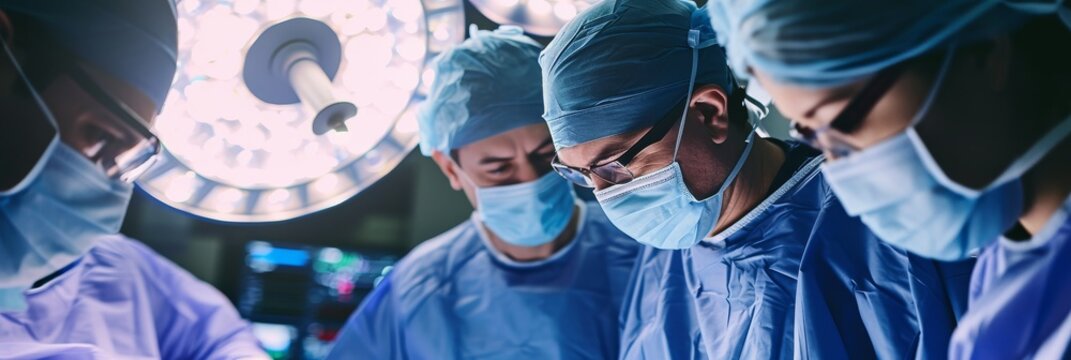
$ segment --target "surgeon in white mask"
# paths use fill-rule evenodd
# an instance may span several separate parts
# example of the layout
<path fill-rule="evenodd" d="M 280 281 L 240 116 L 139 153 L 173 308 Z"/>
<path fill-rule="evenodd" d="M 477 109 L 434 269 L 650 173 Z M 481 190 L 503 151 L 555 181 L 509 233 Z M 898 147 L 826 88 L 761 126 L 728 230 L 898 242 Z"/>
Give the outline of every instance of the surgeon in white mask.
<path fill-rule="evenodd" d="M 222 294 L 140 244 L 116 234 L 122 223 L 136 178 L 151 166 L 161 144 L 150 127 L 167 93 L 175 71 L 176 33 L 174 5 L 169 1 L 4 1 L 0 1 L 0 188 L 0 350 L 0 358 L 265 358 L 247 326 Z"/>

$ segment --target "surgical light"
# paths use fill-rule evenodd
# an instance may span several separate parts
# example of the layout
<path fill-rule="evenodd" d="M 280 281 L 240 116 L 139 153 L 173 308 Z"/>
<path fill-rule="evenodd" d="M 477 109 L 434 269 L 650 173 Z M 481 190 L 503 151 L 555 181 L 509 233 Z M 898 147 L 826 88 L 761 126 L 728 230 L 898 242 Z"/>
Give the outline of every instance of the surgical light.
<path fill-rule="evenodd" d="M 520 25 L 527 33 L 543 36 L 554 36 L 560 28 L 579 13 L 594 4 L 598 0 L 469 0 L 487 18 L 500 24 Z"/>
<path fill-rule="evenodd" d="M 331 207 L 356 194 L 387 174 L 417 145 L 415 111 L 424 98 L 433 72 L 430 62 L 439 53 L 464 39 L 464 20 L 461 0 L 183 0 L 178 4 L 179 72 L 154 128 L 165 148 L 160 161 L 138 181 L 142 189 L 166 204 L 201 217 L 234 222 L 260 222 L 285 220 Z"/>

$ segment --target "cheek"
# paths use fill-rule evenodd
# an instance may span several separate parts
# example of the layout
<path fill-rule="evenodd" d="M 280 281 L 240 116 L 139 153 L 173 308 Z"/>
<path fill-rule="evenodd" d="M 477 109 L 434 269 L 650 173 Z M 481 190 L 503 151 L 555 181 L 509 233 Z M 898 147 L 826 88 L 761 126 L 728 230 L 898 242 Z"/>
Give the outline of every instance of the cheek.
<path fill-rule="evenodd" d="M 714 194 L 717 190 L 717 173 L 714 169 L 722 167 L 718 158 L 715 154 L 719 151 L 724 151 L 727 146 L 721 145 L 716 145 L 709 141 L 689 141 L 682 144 L 678 157 L 685 183 L 692 195 L 699 199 L 704 199 Z"/>
<path fill-rule="evenodd" d="M 807 111 L 808 106 L 818 103 L 823 98 L 808 89 L 786 85 L 773 81 L 762 72 L 756 70 L 755 73 L 757 81 L 770 96 L 773 104 L 781 115 L 792 121 L 796 121 L 806 126 L 814 128 L 824 125 L 815 118 L 808 118 L 802 115 Z"/>
<path fill-rule="evenodd" d="M 471 206 L 474 208 L 478 208 L 478 204 L 476 195 L 475 190 L 470 185 L 466 183 L 461 183 L 461 190 L 469 201 Z"/>

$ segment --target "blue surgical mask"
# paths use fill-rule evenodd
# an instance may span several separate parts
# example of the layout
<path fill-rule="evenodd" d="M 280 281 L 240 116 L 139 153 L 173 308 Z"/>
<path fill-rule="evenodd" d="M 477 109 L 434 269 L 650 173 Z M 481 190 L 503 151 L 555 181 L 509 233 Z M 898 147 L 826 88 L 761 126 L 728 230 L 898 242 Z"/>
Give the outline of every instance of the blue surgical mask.
<path fill-rule="evenodd" d="M 697 200 L 686 186 L 677 157 L 687 112 L 687 107 L 680 118 L 672 163 L 654 172 L 638 177 L 627 183 L 615 185 L 593 192 L 610 221 L 623 232 L 643 244 L 662 249 L 681 249 L 694 246 L 709 234 L 720 217 L 724 192 L 734 181 L 746 160 L 753 144 L 754 128 L 748 136 L 743 153 L 715 194 L 703 200 Z M 692 30 L 689 34 L 689 43 L 693 50 L 691 73 L 687 95 L 689 99 L 694 87 L 698 57 L 698 49 L 707 46 L 698 42 L 698 31 Z"/>
<path fill-rule="evenodd" d="M 1071 132 L 1071 118 L 1065 120 L 1007 168 L 1001 176 L 981 190 L 972 189 L 955 182 L 944 173 L 921 140 L 914 127 L 925 115 L 937 94 L 952 57 L 950 51 L 924 104 L 906 131 L 867 149 L 822 166 L 826 180 L 849 214 L 859 216 L 872 232 L 885 241 L 926 257 L 947 261 L 963 259 L 990 243 L 1015 224 L 1023 209 L 1023 192 L 1020 177 Z"/>
<path fill-rule="evenodd" d="M 99 236 L 117 233 L 122 223 L 133 188 L 131 184 L 109 178 L 101 167 L 93 163 L 80 152 L 61 142 L 58 133 L 51 140 L 31 171 L 15 187 L 0 192 L 0 312 L 19 311 L 25 308 L 24 291 L 30 288 L 34 282 L 68 265 L 84 254 Z M 25 121 L 47 121 L 55 128 L 56 122 L 42 100 L 29 84 L 7 46 L 0 41 L 4 53 L 15 65 L 21 79 L 25 83 L 46 120 L 34 119 Z"/>
<path fill-rule="evenodd" d="M 99 236 L 117 233 L 122 223 L 132 191 L 132 184 L 109 179 L 100 168 L 92 163 L 79 152 L 55 138 L 41 159 L 43 166 L 38 166 L 19 189 L 0 195 L 0 246 L 0 285 L 0 311 L 16 311 L 24 308 L 23 292 L 36 281 L 62 268 L 84 254 Z"/>
<path fill-rule="evenodd" d="M 753 144 L 753 132 L 749 136 L 742 155 L 715 194 L 703 200 L 697 200 L 691 193 L 685 184 L 679 163 L 676 159 L 669 165 L 657 171 L 635 178 L 633 181 L 596 191 L 595 195 L 611 222 L 626 234 L 643 244 L 662 249 L 681 249 L 694 246 L 709 234 L 720 217 L 725 190 L 732 184 L 747 159 Z M 677 140 L 679 146 L 680 134 Z"/>
<path fill-rule="evenodd" d="M 574 212 L 575 196 L 570 183 L 552 171 L 534 181 L 510 185 L 490 187 L 480 187 L 473 184 L 476 195 L 478 217 L 483 224 L 502 240 L 512 245 L 527 247 L 532 247 L 547 244 L 559 236 L 568 225 Z"/>

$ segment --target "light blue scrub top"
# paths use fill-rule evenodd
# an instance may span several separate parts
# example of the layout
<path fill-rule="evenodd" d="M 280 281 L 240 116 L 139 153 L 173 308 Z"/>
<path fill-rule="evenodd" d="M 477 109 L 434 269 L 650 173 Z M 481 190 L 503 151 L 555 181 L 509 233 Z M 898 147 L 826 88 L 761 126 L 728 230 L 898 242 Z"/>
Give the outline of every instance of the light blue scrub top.
<path fill-rule="evenodd" d="M 1004 237 L 982 250 L 971 283 L 969 310 L 962 320 L 953 337 L 950 352 L 950 359 L 1021 359 L 1025 358 L 1054 359 L 1071 357 L 1068 347 L 1071 342 L 1071 215 L 1071 198 L 1068 198 L 1041 230 L 1027 241 L 1013 241 Z"/>
<path fill-rule="evenodd" d="M 640 244 L 616 230 L 595 204 L 579 204 L 580 222 L 574 239 L 550 258 L 536 262 L 517 262 L 509 259 L 491 246 L 476 216 L 445 233 L 420 245 L 404 258 L 351 317 L 343 329 L 329 359 L 613 359 L 618 357 L 619 337 L 618 319 L 624 290 Z"/>
<path fill-rule="evenodd" d="M 267 359 L 250 330 L 249 325 L 221 293 L 138 242 L 116 235 L 99 240 L 84 256 L 60 275 L 42 286 L 26 291 L 28 307 L 25 311 L 0 313 L 0 359 Z"/>
<path fill-rule="evenodd" d="M 638 260 L 635 277 L 628 290 L 623 318 L 622 358 L 631 359 L 688 359 L 725 358 L 737 359 L 944 358 L 948 340 L 964 305 L 971 263 L 941 264 L 918 258 L 876 239 L 859 220 L 848 216 L 821 177 L 818 154 L 797 144 L 777 142 L 786 150 L 786 168 L 792 174 L 755 208 L 726 230 L 690 249 L 669 251 L 646 248 Z"/>

